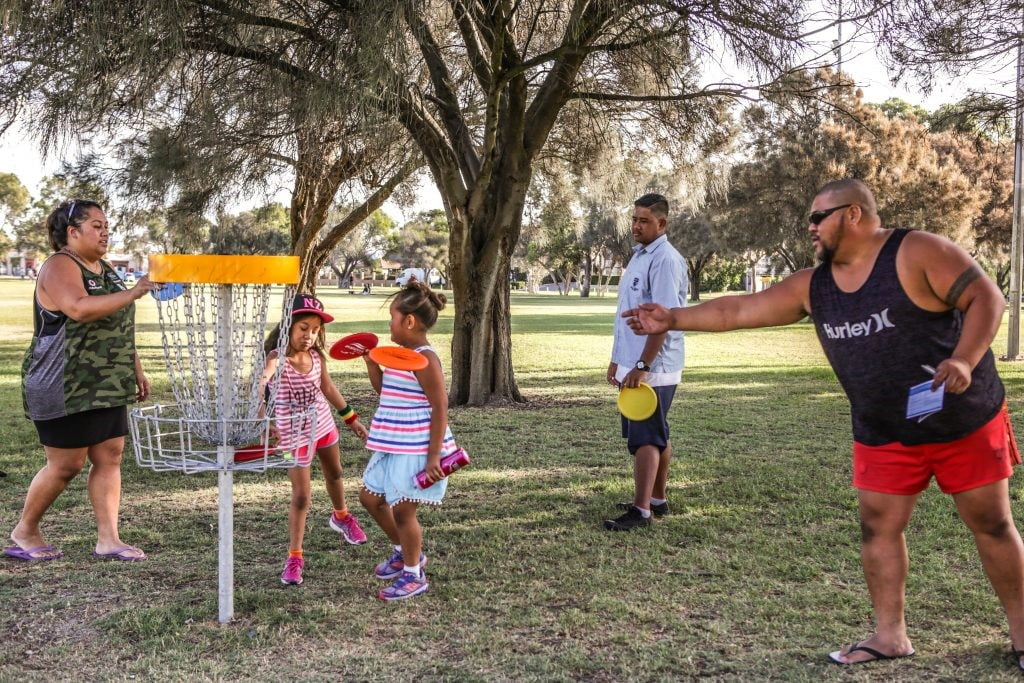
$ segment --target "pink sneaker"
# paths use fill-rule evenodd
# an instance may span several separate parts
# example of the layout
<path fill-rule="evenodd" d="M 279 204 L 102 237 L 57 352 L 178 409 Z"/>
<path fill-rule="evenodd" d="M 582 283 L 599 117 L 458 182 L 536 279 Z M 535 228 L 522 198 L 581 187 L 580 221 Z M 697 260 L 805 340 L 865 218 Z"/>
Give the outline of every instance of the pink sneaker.
<path fill-rule="evenodd" d="M 284 570 L 281 575 L 281 582 L 286 585 L 299 585 L 303 582 L 302 573 L 304 565 L 304 559 L 301 557 L 295 557 L 289 556 L 285 564 Z"/>
<path fill-rule="evenodd" d="M 347 543 L 354 545 L 360 545 L 366 543 L 367 537 L 353 514 L 349 513 L 347 517 L 343 520 L 338 520 L 332 512 L 329 518 L 329 525 L 331 529 L 341 534 Z"/>

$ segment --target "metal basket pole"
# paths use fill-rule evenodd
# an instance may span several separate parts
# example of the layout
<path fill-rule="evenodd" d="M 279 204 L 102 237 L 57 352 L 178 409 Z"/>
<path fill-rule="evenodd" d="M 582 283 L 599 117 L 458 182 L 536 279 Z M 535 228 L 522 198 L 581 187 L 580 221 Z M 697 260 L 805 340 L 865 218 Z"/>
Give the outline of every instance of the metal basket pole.
<path fill-rule="evenodd" d="M 218 568 L 218 582 L 219 623 L 227 623 L 233 618 L 233 471 L 234 447 L 228 444 L 227 426 L 229 417 L 233 414 L 234 394 L 231 345 L 233 337 L 232 285 L 217 285 L 218 304 L 216 308 L 217 322 L 216 357 L 217 361 L 216 380 L 217 407 L 222 427 L 222 436 L 218 445 L 218 473 L 219 495 L 218 527 L 219 539 Z"/>

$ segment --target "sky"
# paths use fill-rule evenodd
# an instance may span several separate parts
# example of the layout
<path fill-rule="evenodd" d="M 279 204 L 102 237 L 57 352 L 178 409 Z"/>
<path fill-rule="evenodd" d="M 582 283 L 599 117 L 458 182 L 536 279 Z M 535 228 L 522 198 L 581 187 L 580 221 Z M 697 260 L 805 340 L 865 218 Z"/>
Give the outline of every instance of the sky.
<path fill-rule="evenodd" d="M 853 38 L 843 48 L 844 69 L 864 91 L 865 102 L 881 102 L 891 97 L 897 97 L 932 110 L 943 104 L 957 101 L 967 94 L 968 86 L 964 81 L 940 80 L 933 91 L 925 97 L 912 83 L 892 84 L 884 66 L 879 62 L 873 41 Z M 13 128 L 0 138 L 0 172 L 15 173 L 32 194 L 37 194 L 42 177 L 56 171 L 65 159 L 74 160 L 82 151 L 76 144 L 70 143 L 43 156 L 35 143 L 24 136 L 23 132 Z M 414 207 L 404 212 L 392 203 L 385 204 L 384 211 L 400 222 L 411 212 L 443 207 L 440 197 L 429 178 L 419 184 L 418 199 Z M 1007 83 L 1012 81 L 1012 73 L 1008 76 L 1005 71 L 1001 73 L 975 73 L 971 75 L 970 88 L 1009 92 Z M 240 210 L 265 203 L 268 199 L 288 204 L 291 199 L 287 187 L 282 187 L 268 195 L 261 195 L 230 209 Z M 714 73 L 713 82 L 728 77 L 738 70 L 734 65 L 718 64 L 708 68 Z M 813 55 L 815 64 L 830 60 L 831 56 Z M 844 32 L 849 40 L 852 27 L 845 27 Z M 825 36 L 829 41 L 833 36 Z"/>

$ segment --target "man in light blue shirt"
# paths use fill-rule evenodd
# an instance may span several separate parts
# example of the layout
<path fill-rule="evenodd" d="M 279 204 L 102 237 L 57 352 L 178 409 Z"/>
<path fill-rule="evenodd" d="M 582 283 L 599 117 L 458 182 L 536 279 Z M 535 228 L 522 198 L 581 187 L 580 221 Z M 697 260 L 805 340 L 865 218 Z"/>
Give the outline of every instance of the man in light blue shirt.
<path fill-rule="evenodd" d="M 628 531 L 650 525 L 652 514 L 659 517 L 668 513 L 666 494 L 668 470 L 672 452 L 667 417 L 684 364 L 684 338 L 682 332 L 672 331 L 659 335 L 641 336 L 634 334 L 620 314 L 643 303 L 657 303 L 667 307 L 685 307 L 688 288 L 687 267 L 684 259 L 668 241 L 665 234 L 669 208 L 666 198 L 658 194 L 646 194 L 635 201 L 632 222 L 632 233 L 637 246 L 619 282 L 612 355 L 607 374 L 608 383 L 621 388 L 635 388 L 642 382 L 652 387 L 657 395 L 658 404 L 653 414 L 645 420 L 631 420 L 622 415 L 622 433 L 629 451 L 634 457 L 634 500 L 617 504 L 624 512 L 619 518 L 604 520 L 605 528 L 614 531 Z"/>

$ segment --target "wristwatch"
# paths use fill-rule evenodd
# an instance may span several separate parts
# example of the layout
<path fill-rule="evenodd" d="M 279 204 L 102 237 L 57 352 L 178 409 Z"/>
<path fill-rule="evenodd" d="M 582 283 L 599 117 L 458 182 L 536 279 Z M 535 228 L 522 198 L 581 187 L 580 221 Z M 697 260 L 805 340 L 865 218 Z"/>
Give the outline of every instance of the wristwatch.
<path fill-rule="evenodd" d="M 647 363 L 642 360 L 638 360 L 635 365 L 635 368 L 644 372 L 651 372 L 651 367 Z"/>

